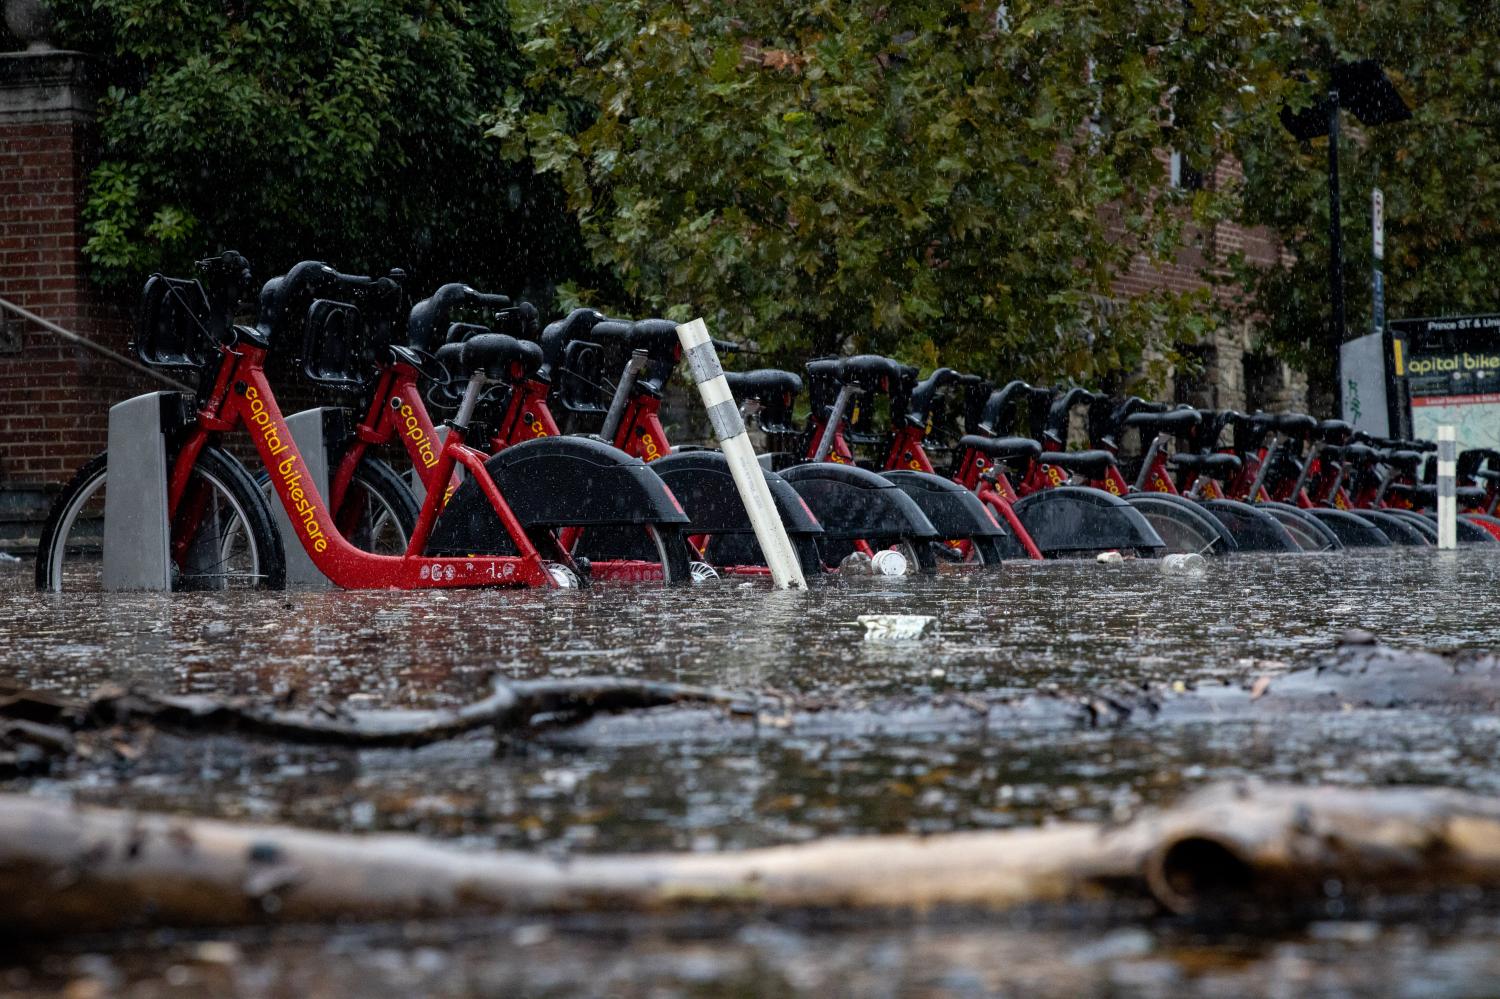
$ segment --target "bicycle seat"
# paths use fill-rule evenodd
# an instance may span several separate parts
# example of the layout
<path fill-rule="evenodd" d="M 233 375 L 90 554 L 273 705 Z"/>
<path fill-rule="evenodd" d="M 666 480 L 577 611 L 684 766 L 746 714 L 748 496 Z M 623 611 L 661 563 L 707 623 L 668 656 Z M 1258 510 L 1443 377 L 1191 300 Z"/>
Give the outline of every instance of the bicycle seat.
<path fill-rule="evenodd" d="M 1202 421 L 1202 417 L 1196 409 L 1175 409 L 1162 412 L 1139 411 L 1131 414 L 1125 418 L 1124 425 L 1128 427 L 1136 427 L 1147 433 L 1156 434 L 1165 433 L 1174 436 L 1180 436 L 1197 427 Z"/>
<path fill-rule="evenodd" d="M 1178 453 L 1170 457 L 1167 463 L 1171 468 L 1198 473 L 1220 481 L 1226 481 L 1237 475 L 1243 466 L 1242 460 L 1236 455 L 1221 453 L 1190 455 Z"/>
<path fill-rule="evenodd" d="M 435 356 L 419 349 L 393 344 L 389 349 L 395 360 L 405 363 L 430 380 L 441 382 L 446 380 L 446 367 L 440 364 L 434 364 Z"/>
<path fill-rule="evenodd" d="M 1389 487 L 1390 493 L 1407 496 L 1422 506 L 1435 506 L 1438 494 L 1436 484 L 1413 484 L 1397 483 Z M 1487 491 L 1481 486 L 1460 486 L 1455 488 L 1455 497 L 1458 502 L 1466 504 L 1481 504 L 1487 501 Z"/>
<path fill-rule="evenodd" d="M 788 394 L 795 395 L 802 391 L 802 380 L 796 373 L 775 369 L 757 369 L 747 372 L 726 372 L 725 377 L 729 387 L 736 400 L 742 401 L 749 399 L 764 401 Z"/>
<path fill-rule="evenodd" d="M 630 350 L 643 350 L 653 359 L 677 358 L 681 348 L 676 323 L 666 319 L 644 319 L 633 322 L 617 320 L 605 320 L 596 324 L 591 331 L 592 338 L 601 341 L 609 339 L 621 342 Z"/>
<path fill-rule="evenodd" d="M 989 437 L 978 435 L 964 435 L 959 442 L 959 450 L 973 449 L 998 462 L 1012 461 L 1018 459 L 1034 459 L 1041 454 L 1041 444 L 1033 439 L 1022 437 Z"/>
<path fill-rule="evenodd" d="M 1406 450 L 1420 452 L 1430 452 L 1436 450 L 1436 442 L 1409 439 L 1387 438 L 1373 438 L 1372 442 L 1381 447 L 1394 450 Z"/>
<path fill-rule="evenodd" d="M 1047 452 L 1041 459 L 1044 463 L 1056 466 L 1090 479 L 1103 478 L 1107 471 L 1117 463 L 1115 457 L 1107 451 L 1099 450 L 1087 450 L 1070 452 Z"/>
<path fill-rule="evenodd" d="M 1269 416 L 1268 423 L 1271 429 L 1293 437 L 1302 437 L 1310 435 L 1318 426 L 1318 422 L 1311 416 L 1299 413 L 1280 413 Z"/>
<path fill-rule="evenodd" d="M 1459 478 L 1473 477 L 1486 462 L 1490 463 L 1492 467 L 1500 462 L 1500 451 L 1487 448 L 1471 448 L 1463 451 L 1457 456 L 1456 473 Z"/>
<path fill-rule="evenodd" d="M 439 349 L 436 356 L 451 373 L 455 370 L 468 378 L 481 369 L 493 380 L 518 380 L 535 371 L 542 364 L 543 352 L 538 344 L 502 334 L 486 333 L 473 336 L 459 344 L 449 344 Z"/>
<path fill-rule="evenodd" d="M 1329 419 L 1318 422 L 1314 430 L 1314 439 L 1334 444 L 1338 444 L 1348 440 L 1353 435 L 1353 427 L 1345 421 L 1334 419 Z"/>
<path fill-rule="evenodd" d="M 1366 465 L 1374 462 L 1378 455 L 1376 450 L 1368 445 L 1357 443 L 1351 443 L 1331 450 L 1335 451 L 1337 457 L 1345 461 L 1360 465 Z"/>
<path fill-rule="evenodd" d="M 1422 454 L 1418 452 L 1409 450 L 1384 450 L 1376 453 L 1380 460 L 1386 464 L 1405 472 L 1409 474 L 1414 473 L 1423 460 Z"/>
<path fill-rule="evenodd" d="M 888 391 L 901 383 L 904 376 L 914 379 L 918 371 L 891 358 L 875 355 L 857 355 L 844 360 L 840 372 L 842 380 L 870 390 Z"/>

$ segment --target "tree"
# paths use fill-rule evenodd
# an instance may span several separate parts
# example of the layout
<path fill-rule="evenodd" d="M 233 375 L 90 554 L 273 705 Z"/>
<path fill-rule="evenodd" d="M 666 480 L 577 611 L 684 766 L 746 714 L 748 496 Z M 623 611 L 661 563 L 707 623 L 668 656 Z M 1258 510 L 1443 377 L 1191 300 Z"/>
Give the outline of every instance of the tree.
<path fill-rule="evenodd" d="M 511 288 L 570 273 L 579 247 L 554 186 L 532 182 L 530 172 L 502 165 L 489 151 L 478 120 L 521 76 L 504 0 L 404 2 L 400 0 L 60 0 L 65 29 L 74 45 L 103 55 L 107 90 L 99 112 L 102 155 L 88 189 L 86 254 L 102 282 L 133 288 L 153 269 L 181 270 L 195 257 L 229 245 L 246 253 L 266 276 L 308 256 L 326 259 L 348 269 L 382 272 L 394 264 L 416 271 L 416 284 L 460 277 Z"/>
<path fill-rule="evenodd" d="M 1302 26 L 1288 57 L 1308 80 L 1291 99 L 1303 106 L 1318 95 L 1334 60 L 1376 59 L 1386 68 L 1413 109 L 1413 120 L 1363 131 L 1347 113 L 1341 152 L 1342 209 L 1349 336 L 1371 330 L 1370 189 L 1377 186 L 1385 191 L 1387 314 L 1394 317 L 1500 310 L 1500 85 L 1493 68 L 1500 63 L 1500 40 L 1493 17 L 1460 0 L 1368 0 L 1321 6 Z M 1270 347 L 1316 377 L 1316 385 L 1326 394 L 1338 359 L 1329 356 L 1327 138 L 1301 144 L 1264 117 L 1237 130 L 1235 149 L 1246 167 L 1239 213 L 1248 222 L 1272 227 L 1284 243 L 1288 265 L 1259 271 L 1241 266 L 1234 277 L 1244 289 L 1242 312 L 1259 319 Z"/>
<path fill-rule="evenodd" d="M 1163 149 L 1173 145 L 1208 163 L 1227 149 L 1229 123 L 1273 109 L 1285 84 L 1277 58 L 1296 10 L 1285 5 L 1058 0 L 988 3 L 634 0 L 616 5 L 557 0 L 516 0 L 517 27 L 533 65 L 527 86 L 509 89 L 489 128 L 508 154 L 561 179 L 593 259 L 620 281 L 606 303 L 635 313 L 706 314 L 717 334 L 751 338 L 783 357 L 849 349 L 886 351 L 927 367 L 939 362 L 998 374 L 1097 381 L 1173 355 L 1216 322 L 1206 294 L 1162 292 L 1122 299 L 1113 286 L 1133 260 L 1169 261 L 1223 206 L 1213 192 L 1183 193 L 1164 184 Z"/>

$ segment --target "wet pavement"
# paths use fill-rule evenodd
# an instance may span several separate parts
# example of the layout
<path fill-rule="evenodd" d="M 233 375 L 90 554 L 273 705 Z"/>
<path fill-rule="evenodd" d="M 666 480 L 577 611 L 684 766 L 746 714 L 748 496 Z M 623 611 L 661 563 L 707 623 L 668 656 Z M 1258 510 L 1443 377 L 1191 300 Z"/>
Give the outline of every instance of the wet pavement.
<path fill-rule="evenodd" d="M 559 852 L 742 848 L 841 833 L 933 831 L 1030 825 L 1053 818 L 1110 819 L 1228 776 L 1353 785 L 1424 783 L 1500 793 L 1500 721 L 1487 711 L 1357 709 L 1248 717 L 1141 718 L 1111 729 L 1039 723 L 1006 730 L 985 723 L 985 705 L 1037 690 L 1084 692 L 1109 684 L 1157 683 L 1183 691 L 1276 676 L 1325 652 L 1346 628 L 1365 628 L 1399 648 L 1500 651 L 1500 558 L 1482 551 L 1399 550 L 1329 555 L 1247 556 L 1211 564 L 1203 577 L 1165 576 L 1155 563 L 1008 565 L 1000 578 L 954 572 L 935 579 L 854 579 L 792 595 L 734 581 L 686 592 L 615 588 L 564 594 L 489 592 L 68 597 L 30 592 L 26 566 L 0 579 L 0 678 L 79 696 L 109 681 L 173 693 L 269 694 L 304 704 L 345 701 L 367 707 L 431 707 L 484 695 L 491 677 L 615 675 L 702 684 L 787 703 L 836 705 L 863 719 L 847 726 L 718 725 L 710 712 L 667 712 L 660 724 L 610 719 L 499 747 L 485 735 L 413 752 L 291 748 L 235 739 L 158 738 L 124 758 L 77 763 L 45 778 L 0 781 L 0 787 L 86 802 L 355 830 L 407 830 L 472 844 Z M 1278 940 L 1198 939 L 1175 927 L 935 927 L 839 931 L 758 924 L 694 939 L 682 929 L 497 925 L 142 942 L 91 942 L 12 956 L 0 995 L 93 981 L 168 996 L 224 986 L 245 995 L 370 994 L 706 995 L 823 994 L 1456 995 L 1500 989 L 1494 923 L 1435 918 L 1404 927 L 1335 922 Z M 936 615 L 939 635 L 918 645 L 865 644 L 857 615 L 890 611 Z"/>

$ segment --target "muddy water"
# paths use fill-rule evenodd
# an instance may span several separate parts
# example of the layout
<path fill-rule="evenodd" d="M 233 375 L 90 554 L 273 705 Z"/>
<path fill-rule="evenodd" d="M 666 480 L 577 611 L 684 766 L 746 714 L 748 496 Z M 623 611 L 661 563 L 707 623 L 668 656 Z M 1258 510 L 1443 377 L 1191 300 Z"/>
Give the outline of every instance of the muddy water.
<path fill-rule="evenodd" d="M 1204 577 L 1165 577 L 1154 563 L 1014 565 L 1000 579 L 950 574 L 934 580 L 854 580 L 794 596 L 732 583 L 681 593 L 604 588 L 564 595 L 483 592 L 430 595 L 297 592 L 272 596 L 39 596 L 19 572 L 0 584 L 0 676 L 76 695 L 113 681 L 173 692 L 266 694 L 376 706 L 436 706 L 481 696 L 492 672 L 515 677 L 615 675 L 672 680 L 850 706 L 973 704 L 1048 687 L 1073 692 L 1112 682 L 1242 683 L 1304 663 L 1350 626 L 1369 629 L 1391 644 L 1434 649 L 1500 649 L 1500 558 L 1480 552 L 1403 551 L 1331 556 L 1248 557 L 1212 564 Z M 565 851 L 738 848 L 843 832 L 931 831 L 1031 824 L 1054 817 L 1110 818 L 1222 777 L 1246 775 L 1337 784 L 1440 783 L 1500 794 L 1500 726 L 1492 717 L 1404 711 L 1353 711 L 1233 721 L 1143 722 L 1105 731 L 1043 725 L 999 733 L 983 725 L 864 724 L 853 730 L 703 732 L 659 740 L 605 724 L 584 740 L 565 733 L 501 749 L 482 737 L 413 753 L 288 749 L 227 740 L 156 739 L 137 759 L 0 785 L 98 803 L 356 829 L 407 829 L 478 845 Z M 161 943 L 96 942 L 13 957 L 8 986 L 19 992 L 79 981 L 140 987 L 144 994 L 198 994 L 215 983 L 245 994 L 468 992 L 546 994 L 989 994 L 1004 985 L 1035 994 L 1389 994 L 1393 982 L 1411 982 L 1414 994 L 1469 994 L 1500 989 L 1490 922 L 1386 927 L 1332 922 L 1295 938 L 1257 941 L 1187 938 L 1176 928 L 939 928 L 829 934 L 780 926 L 739 928 L 697 942 L 658 927 L 621 942 L 622 927 L 495 926 Z M 856 616 L 881 610 L 935 614 L 941 632 L 918 647 L 864 644 Z"/>

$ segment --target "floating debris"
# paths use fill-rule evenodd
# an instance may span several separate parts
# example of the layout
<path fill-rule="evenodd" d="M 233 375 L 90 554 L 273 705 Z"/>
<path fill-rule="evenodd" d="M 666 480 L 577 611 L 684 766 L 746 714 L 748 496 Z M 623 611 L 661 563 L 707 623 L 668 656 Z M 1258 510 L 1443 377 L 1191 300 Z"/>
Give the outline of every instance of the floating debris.
<path fill-rule="evenodd" d="M 1201 555 L 1194 553 L 1185 554 L 1169 554 L 1162 559 L 1161 566 L 1163 573 L 1171 575 L 1182 575 L 1199 576 L 1205 574 L 1207 567 L 1207 562 Z"/>
<path fill-rule="evenodd" d="M 865 641 L 912 641 L 922 639 L 934 631 L 936 617 L 924 615 L 883 614 L 859 615 L 857 621 L 865 627 Z"/>

